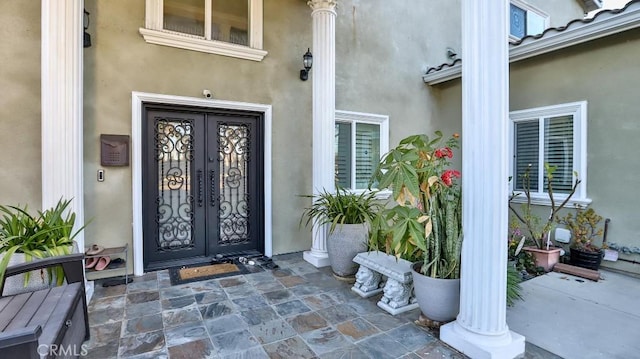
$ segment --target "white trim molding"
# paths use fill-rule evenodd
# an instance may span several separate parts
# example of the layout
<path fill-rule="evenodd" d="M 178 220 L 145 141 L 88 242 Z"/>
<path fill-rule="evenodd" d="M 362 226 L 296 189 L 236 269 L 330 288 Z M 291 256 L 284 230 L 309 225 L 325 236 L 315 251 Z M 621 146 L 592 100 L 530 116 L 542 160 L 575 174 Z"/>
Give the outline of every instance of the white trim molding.
<path fill-rule="evenodd" d="M 63 197 L 68 200 L 72 200 L 69 210 L 76 213 L 76 229 L 84 225 L 83 138 L 83 0 L 53 1 L 41 0 L 41 105 L 42 205 L 43 209 L 51 208 Z M 84 247 L 84 231 L 80 231 L 75 239 L 82 252 Z"/>
<path fill-rule="evenodd" d="M 525 38 L 522 43 L 510 45 L 509 62 L 515 62 L 582 43 L 594 40 L 640 27 L 640 3 L 629 4 L 625 11 L 615 14 L 602 14 L 596 17 L 591 21 L 583 21 L 572 24 L 562 31 L 552 30 L 545 33 L 540 37 L 533 37 Z M 448 68 L 423 75 L 423 81 L 429 85 L 434 85 L 462 77 L 462 65 L 458 63 Z"/>
<path fill-rule="evenodd" d="M 142 109 L 143 103 L 167 104 L 200 107 L 215 109 L 225 109 L 260 112 L 264 114 L 264 147 L 263 152 L 264 170 L 264 253 L 268 258 L 273 255 L 272 210 L 272 105 L 217 100 L 139 92 L 132 92 L 132 166 L 133 236 L 133 261 L 134 275 L 138 276 L 144 274 L 143 263 L 143 230 L 142 207 L 142 158 L 143 154 L 142 143 L 142 128 L 143 114 Z"/>
<path fill-rule="evenodd" d="M 198 36 L 164 29 L 163 22 L 163 0 L 146 0 L 145 15 L 145 28 L 140 28 L 139 32 L 147 43 L 173 47 L 255 61 L 262 61 L 268 52 L 263 49 L 263 0 L 249 0 L 249 27 L 248 31 L 249 41 L 249 46 L 245 46 L 211 39 L 211 25 L 209 21 L 205 21 L 205 36 Z M 211 15 L 211 5 L 210 0 L 205 3 L 204 12 Z"/>

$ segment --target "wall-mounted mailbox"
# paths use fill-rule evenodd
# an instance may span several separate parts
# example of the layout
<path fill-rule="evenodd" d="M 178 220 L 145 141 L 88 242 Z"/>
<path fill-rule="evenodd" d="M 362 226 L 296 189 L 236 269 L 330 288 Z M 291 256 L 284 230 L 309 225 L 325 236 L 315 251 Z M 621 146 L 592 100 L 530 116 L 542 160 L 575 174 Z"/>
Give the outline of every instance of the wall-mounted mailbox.
<path fill-rule="evenodd" d="M 129 135 L 122 135 L 100 134 L 100 143 L 101 153 L 100 157 L 102 166 L 129 166 Z"/>

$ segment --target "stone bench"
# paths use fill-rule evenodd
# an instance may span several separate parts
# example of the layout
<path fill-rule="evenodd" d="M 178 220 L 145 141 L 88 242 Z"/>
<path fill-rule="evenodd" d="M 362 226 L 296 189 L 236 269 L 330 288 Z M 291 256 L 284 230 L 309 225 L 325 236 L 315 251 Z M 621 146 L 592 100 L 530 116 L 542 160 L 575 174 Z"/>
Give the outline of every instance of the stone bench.
<path fill-rule="evenodd" d="M 373 251 L 359 253 L 354 257 L 353 261 L 361 266 L 356 274 L 356 281 L 352 290 L 364 298 L 368 298 L 383 291 L 383 296 L 377 304 L 381 308 L 391 314 L 395 315 L 418 307 L 413 294 L 413 283 L 411 271 L 411 263 L 406 260 L 397 258 L 380 251 Z M 384 288 L 381 288 L 382 276 L 387 278 Z"/>

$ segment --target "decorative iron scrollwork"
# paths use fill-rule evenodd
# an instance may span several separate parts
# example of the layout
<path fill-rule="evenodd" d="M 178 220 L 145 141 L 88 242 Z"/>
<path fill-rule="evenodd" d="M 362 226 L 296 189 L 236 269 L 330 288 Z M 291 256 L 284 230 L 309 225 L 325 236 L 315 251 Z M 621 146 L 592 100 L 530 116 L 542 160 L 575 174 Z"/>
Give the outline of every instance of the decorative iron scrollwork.
<path fill-rule="evenodd" d="M 249 208 L 250 198 L 248 186 L 248 174 L 250 158 L 251 133 L 248 126 L 243 124 L 218 124 L 219 157 L 219 184 L 220 190 L 217 202 L 219 207 L 218 216 L 220 229 L 219 244 L 224 245 L 236 244 L 250 242 Z"/>
<path fill-rule="evenodd" d="M 157 179 L 158 183 L 158 190 L 156 220 L 158 228 L 157 241 L 157 251 L 169 251 L 193 247 L 194 243 L 193 232 L 194 227 L 193 198 L 190 187 L 192 163 L 194 159 L 193 134 L 193 120 L 189 120 L 157 117 L 154 123 L 154 131 L 155 157 L 158 167 Z"/>

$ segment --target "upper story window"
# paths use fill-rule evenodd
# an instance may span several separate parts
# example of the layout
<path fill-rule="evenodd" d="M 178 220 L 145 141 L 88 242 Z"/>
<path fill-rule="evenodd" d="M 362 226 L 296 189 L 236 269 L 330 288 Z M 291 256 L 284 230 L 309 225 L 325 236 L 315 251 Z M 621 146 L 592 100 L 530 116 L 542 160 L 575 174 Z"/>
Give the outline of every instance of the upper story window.
<path fill-rule="evenodd" d="M 140 32 L 146 41 L 150 43 L 258 61 L 262 60 L 267 53 L 262 49 L 263 9 L 263 0 L 146 0 L 145 28 L 141 28 Z"/>
<path fill-rule="evenodd" d="M 521 0 L 511 0 L 510 9 L 510 36 L 512 40 L 517 40 L 528 35 L 536 35 L 542 33 L 549 25 L 549 16 L 545 13 Z"/>
<path fill-rule="evenodd" d="M 565 199 L 570 192 L 577 176 L 581 182 L 570 202 L 585 204 L 590 202 L 586 192 L 586 109 L 587 105 L 586 101 L 510 112 L 511 126 L 511 144 L 510 149 L 513 160 L 510 165 L 512 177 L 511 185 L 514 192 L 521 192 L 525 189 L 521 179 L 527 167 L 531 165 L 530 176 L 530 192 L 535 204 L 550 204 L 547 188 L 547 181 L 544 168 L 546 163 L 556 168 L 553 174 L 552 186 L 555 200 Z M 525 196 L 521 195 L 516 200 L 525 200 Z"/>
<path fill-rule="evenodd" d="M 389 131 L 388 116 L 341 111 L 336 111 L 335 122 L 335 170 L 336 186 L 356 191 L 366 190 L 370 179 L 381 158 L 388 150 L 388 139 Z"/>

